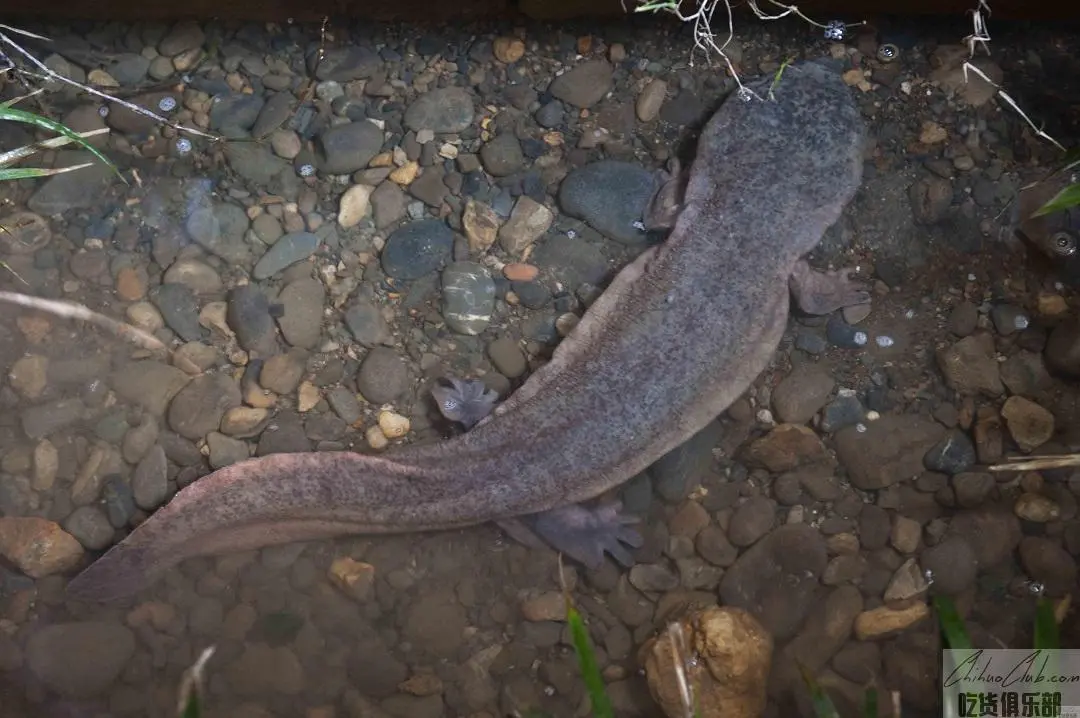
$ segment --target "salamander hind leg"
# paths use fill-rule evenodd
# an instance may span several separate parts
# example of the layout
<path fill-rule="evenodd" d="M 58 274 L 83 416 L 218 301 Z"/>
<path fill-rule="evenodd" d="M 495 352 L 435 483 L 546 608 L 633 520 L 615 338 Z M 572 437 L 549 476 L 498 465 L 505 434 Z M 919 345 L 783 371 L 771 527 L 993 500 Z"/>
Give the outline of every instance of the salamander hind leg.
<path fill-rule="evenodd" d="M 682 168 L 678 160 L 674 158 L 670 161 L 667 170 L 658 170 L 654 175 L 658 189 L 650 199 L 642 217 L 644 228 L 648 231 L 667 231 L 673 228 L 683 204 L 683 198 L 688 178 L 688 172 Z"/>
<path fill-rule="evenodd" d="M 833 271 L 823 272 L 812 269 L 805 260 L 799 260 L 793 270 L 788 282 L 797 307 L 808 314 L 825 315 L 845 307 L 868 303 L 871 297 L 863 283 L 848 276 L 856 270 L 852 268 L 844 268 Z"/>
<path fill-rule="evenodd" d="M 634 561 L 626 546 L 637 548 L 644 544 L 643 537 L 630 524 L 638 523 L 638 518 L 621 514 L 621 503 L 613 502 L 590 509 L 579 505 L 565 506 L 523 518 L 530 528 L 553 548 L 580 562 L 591 569 L 598 569 L 602 564 L 606 552 L 624 566 L 632 566 Z"/>

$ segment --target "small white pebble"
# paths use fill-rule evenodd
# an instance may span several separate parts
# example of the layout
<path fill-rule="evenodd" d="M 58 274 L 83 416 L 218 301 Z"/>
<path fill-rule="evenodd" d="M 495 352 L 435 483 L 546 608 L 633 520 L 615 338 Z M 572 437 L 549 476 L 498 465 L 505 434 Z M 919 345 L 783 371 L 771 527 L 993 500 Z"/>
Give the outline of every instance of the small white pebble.
<path fill-rule="evenodd" d="M 838 396 L 845 397 L 850 397 L 856 395 L 856 390 L 851 388 L 842 387 L 838 391 Z"/>
<path fill-rule="evenodd" d="M 909 319 L 909 320 L 914 318 L 915 316 L 915 311 L 912 309 L 908 309 L 905 313 L 905 318 Z"/>
<path fill-rule="evenodd" d="M 855 426 L 855 430 L 859 433 L 864 433 L 867 431 L 867 427 L 863 424 L 858 422 Z"/>
<path fill-rule="evenodd" d="M 878 346 L 884 348 L 890 347 L 894 345 L 894 340 L 888 336 L 883 335 L 875 337 L 875 340 Z"/>
<path fill-rule="evenodd" d="M 975 274 L 970 272 L 967 276 L 967 281 L 974 282 L 977 278 Z"/>
<path fill-rule="evenodd" d="M 763 424 L 770 425 L 774 424 L 775 422 L 774 418 L 770 410 L 766 409 L 762 409 L 758 411 L 756 416 L 758 421 Z"/>
<path fill-rule="evenodd" d="M 1026 329 L 1029 325 L 1029 318 L 1022 314 L 1018 315 L 1014 318 L 1014 325 L 1017 330 L 1022 330 Z"/>
<path fill-rule="evenodd" d="M 880 413 L 874 410 L 870 410 L 866 412 L 865 417 L 867 421 L 877 421 L 880 417 Z"/>
<path fill-rule="evenodd" d="M 577 235 L 575 230 L 571 229 L 566 231 L 566 236 L 571 239 L 575 239 Z"/>
<path fill-rule="evenodd" d="M 365 435 L 369 445 L 372 449 L 380 450 L 385 448 L 389 445 L 389 441 L 382 431 L 379 426 L 375 425 L 370 427 L 366 430 Z"/>
<path fill-rule="evenodd" d="M 866 344 L 868 341 L 868 337 L 866 333 L 859 331 L 854 334 L 853 339 L 854 343 L 861 346 Z"/>
<path fill-rule="evenodd" d="M 1044 591 L 1044 586 L 1041 582 L 1032 581 L 1029 585 L 1029 589 L 1031 593 L 1037 595 L 1041 595 Z"/>
<path fill-rule="evenodd" d="M 633 227 L 639 231 L 644 231 L 645 227 L 644 228 L 644 223 L 640 220 L 635 220 L 632 224 Z"/>

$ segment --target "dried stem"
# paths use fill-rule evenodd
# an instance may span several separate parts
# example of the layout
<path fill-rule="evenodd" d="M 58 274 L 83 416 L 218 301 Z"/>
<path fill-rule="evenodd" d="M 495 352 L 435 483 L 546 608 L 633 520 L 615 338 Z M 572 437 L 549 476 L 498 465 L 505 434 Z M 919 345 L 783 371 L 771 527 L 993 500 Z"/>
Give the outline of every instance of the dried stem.
<path fill-rule="evenodd" d="M 154 352 L 168 353 L 168 349 L 164 343 L 145 331 L 126 323 L 121 322 L 94 311 L 81 304 L 59 300 L 50 300 L 14 292 L 0 291 L 0 302 L 6 302 L 56 315 L 60 317 L 90 322 L 134 343 L 147 350 Z"/>
<path fill-rule="evenodd" d="M 1051 469 L 1067 468 L 1080 466 L 1080 454 L 1063 454 L 1065 455 L 1031 456 L 1009 457 L 1005 459 L 1005 463 L 997 464 L 988 467 L 989 471 L 995 472 L 1018 471 L 1037 471 Z"/>
<path fill-rule="evenodd" d="M 5 32 L 0 32 L 0 41 L 12 47 L 50 79 L 76 87 L 90 94 L 120 105 L 134 112 L 151 118 L 177 131 L 201 136 L 216 142 L 221 141 L 222 137 L 178 124 L 143 107 L 115 97 L 87 85 L 82 84 L 53 71 L 40 61 L 31 53 L 14 41 Z M 5 30 L 45 41 L 50 39 L 4 24 L 0 24 L 0 30 Z"/>

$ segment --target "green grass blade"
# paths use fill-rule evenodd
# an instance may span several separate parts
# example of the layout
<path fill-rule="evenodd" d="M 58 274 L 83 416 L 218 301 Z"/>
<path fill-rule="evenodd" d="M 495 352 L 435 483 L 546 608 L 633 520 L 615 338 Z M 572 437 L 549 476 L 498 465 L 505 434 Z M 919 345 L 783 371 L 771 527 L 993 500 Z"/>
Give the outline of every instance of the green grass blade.
<path fill-rule="evenodd" d="M 1060 648 L 1060 641 L 1059 630 L 1052 602 L 1044 597 L 1040 597 L 1037 605 L 1034 630 L 1034 649 L 1039 650 L 1056 650 Z"/>
<path fill-rule="evenodd" d="M 590 699 L 594 718 L 614 718 L 614 712 L 609 698 L 581 615 L 572 604 L 567 594 L 566 598 L 567 608 L 567 617 L 571 630 L 572 638 L 579 661 L 581 671 Z"/>
<path fill-rule="evenodd" d="M 864 700 L 864 707 L 863 714 L 864 718 L 877 718 L 879 709 L 878 704 L 878 693 L 875 687 L 871 687 L 866 690 Z"/>
<path fill-rule="evenodd" d="M 92 163 L 83 163 L 83 164 L 62 168 L 51 169 L 39 168 L 0 169 L 0 181 L 6 181 L 31 178 L 41 178 L 76 170 L 91 166 Z"/>
<path fill-rule="evenodd" d="M 800 662 L 799 667 L 802 678 L 810 693 L 814 714 L 818 718 L 839 718 L 839 714 L 834 704 L 829 697 L 805 667 Z"/>
<path fill-rule="evenodd" d="M 77 143 L 105 164 L 123 181 L 127 183 L 114 164 L 99 151 L 91 145 L 77 133 L 64 125 L 39 115 L 10 107 L 0 108 L 0 120 L 17 121 L 55 132 L 69 138 L 73 142 Z"/>
<path fill-rule="evenodd" d="M 198 718 L 201 714 L 198 697 L 195 691 L 192 691 L 182 712 L 179 718 Z"/>
<path fill-rule="evenodd" d="M 971 649 L 972 644 L 963 622 L 958 613 L 952 600 L 948 596 L 934 596 L 933 602 L 944 637 L 950 649 L 958 650 Z"/>
<path fill-rule="evenodd" d="M 1061 191 L 1032 214 L 1032 217 L 1038 217 L 1069 209 L 1080 205 L 1080 183 L 1065 186 Z"/>

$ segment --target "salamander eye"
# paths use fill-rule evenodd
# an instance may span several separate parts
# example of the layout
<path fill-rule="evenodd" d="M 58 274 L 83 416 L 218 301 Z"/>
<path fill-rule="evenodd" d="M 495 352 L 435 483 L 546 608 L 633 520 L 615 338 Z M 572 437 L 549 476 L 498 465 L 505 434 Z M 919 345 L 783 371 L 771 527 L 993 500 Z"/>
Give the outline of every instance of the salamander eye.
<path fill-rule="evenodd" d="M 1076 239 L 1071 233 L 1065 232 L 1057 232 L 1051 238 L 1052 245 L 1056 253 L 1063 256 L 1071 256 L 1077 252 L 1077 244 Z"/>

